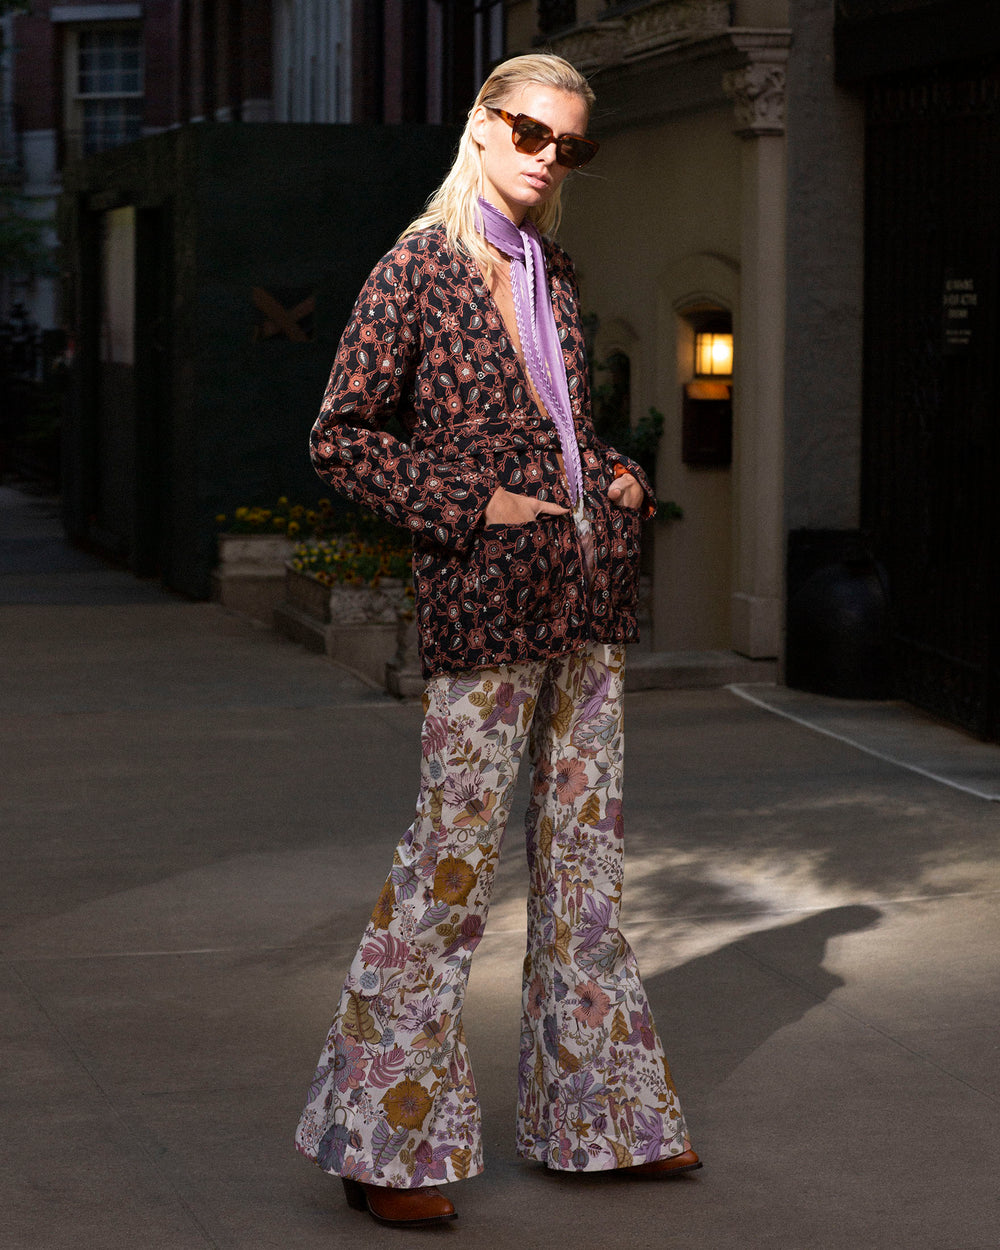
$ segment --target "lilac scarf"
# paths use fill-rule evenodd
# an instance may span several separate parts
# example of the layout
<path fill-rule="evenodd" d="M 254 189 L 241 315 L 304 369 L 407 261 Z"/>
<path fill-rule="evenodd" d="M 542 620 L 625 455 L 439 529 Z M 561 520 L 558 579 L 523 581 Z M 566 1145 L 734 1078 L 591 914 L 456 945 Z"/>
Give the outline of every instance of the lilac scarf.
<path fill-rule="evenodd" d="M 548 288 L 540 236 L 533 222 L 526 220 L 521 228 L 480 196 L 481 223 L 480 231 L 490 243 L 511 258 L 510 272 L 512 295 L 521 347 L 531 380 L 558 433 L 571 497 L 575 504 L 582 495 L 582 474 L 578 444 L 573 420 L 565 365 Z"/>

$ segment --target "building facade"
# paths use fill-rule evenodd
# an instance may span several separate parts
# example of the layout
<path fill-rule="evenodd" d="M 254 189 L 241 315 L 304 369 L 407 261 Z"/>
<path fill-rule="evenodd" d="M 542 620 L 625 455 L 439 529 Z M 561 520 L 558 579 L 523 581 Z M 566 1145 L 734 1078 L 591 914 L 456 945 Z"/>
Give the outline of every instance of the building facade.
<path fill-rule="evenodd" d="M 996 5 L 971 0 L 838 0 L 835 35 L 837 81 L 856 94 L 863 114 L 865 160 L 863 405 L 859 497 L 862 524 L 884 574 L 891 608 L 890 641 L 894 693 L 984 737 L 1000 740 L 1000 435 L 997 357 L 1000 248 L 996 226 L 1000 209 L 1000 16 Z"/>
<path fill-rule="evenodd" d="M 196 597 L 210 593 L 218 514 L 287 494 L 311 500 L 318 489 L 302 441 L 314 418 L 340 332 L 368 270 L 445 173 L 457 135 L 439 120 L 456 104 L 460 80 L 502 49 L 499 6 L 440 3 L 317 4 L 304 0 L 273 6 L 266 0 L 178 0 L 166 14 L 139 7 L 138 26 L 104 41 L 100 71 L 135 75 L 124 85 L 145 88 L 129 107 L 141 137 L 108 131 L 61 167 L 62 315 L 73 332 L 77 357 L 63 455 L 63 516 L 70 534 L 114 554 L 134 570 Z M 170 34 L 158 62 L 155 92 L 148 43 L 154 16 Z M 68 125 L 56 110 L 56 152 L 68 152 Z M 363 72 L 375 51 L 383 71 L 375 78 Z M 124 59 L 124 33 L 143 55 Z M 122 11 L 98 16 L 94 21 L 125 21 Z"/>
<path fill-rule="evenodd" d="M 658 651 L 731 651 L 758 661 L 778 658 L 794 683 L 836 694 L 900 695 L 987 736 L 1000 737 L 1000 526 L 996 514 L 996 307 L 1000 10 L 982 0 L 164 0 L 100 4 L 35 2 L 28 15 L 5 18 L 3 155 L 40 217 L 50 210 L 65 169 L 72 169 L 75 252 L 64 258 L 69 298 L 59 311 L 55 285 L 35 284 L 36 320 L 55 325 L 67 312 L 91 361 L 74 419 L 74 532 L 113 547 L 143 570 L 166 568 L 164 552 L 186 525 L 186 555 L 168 579 L 196 594 L 207 580 L 209 504 L 230 505 L 209 461 L 174 535 L 132 542 L 135 515 L 88 533 L 94 500 L 143 499 L 134 464 L 114 448 L 146 446 L 140 431 L 160 340 L 142 314 L 192 273 L 182 215 L 191 198 L 165 174 L 171 162 L 225 200 L 216 172 L 197 169 L 195 149 L 226 165 L 226 127 L 271 121 L 305 129 L 296 143 L 296 187 L 280 187 L 280 127 L 268 135 L 255 183 L 254 143 L 234 138 L 227 148 L 244 162 L 234 183 L 289 220 L 296 197 L 314 199 L 320 181 L 346 224 L 356 219 L 358 196 L 337 181 L 337 151 L 366 151 L 375 167 L 417 126 L 435 169 L 409 165 L 411 185 L 381 174 L 368 182 L 393 201 L 371 235 L 370 248 L 444 163 L 455 132 L 426 130 L 461 121 L 487 68 L 504 55 L 550 47 L 589 74 L 598 97 L 591 130 L 603 145 L 598 161 L 567 182 L 563 239 L 577 264 L 601 404 L 614 404 L 637 426 L 656 413 L 664 420 L 656 458 L 657 493 L 684 514 L 651 527 L 652 647 Z M 213 366 L 246 371 L 244 332 L 252 331 L 251 287 L 265 287 L 286 310 L 317 296 L 316 332 L 332 343 L 359 274 L 323 260 L 343 247 L 333 235 L 301 251 L 290 219 L 248 268 L 227 262 L 230 286 L 207 284 L 228 312 Z M 224 488 L 267 492 L 284 414 L 254 411 L 259 430 L 247 473 Z M 124 365 L 107 330 L 124 309 L 150 356 L 123 391 L 92 362 Z M 253 357 L 250 370 L 272 370 L 256 391 L 277 401 L 280 380 L 310 350 L 290 343 Z M 179 395 L 199 371 L 183 351 L 161 376 Z M 200 216 L 198 236 L 226 252 L 219 219 Z M 188 280 L 185 315 L 198 320 L 202 288 Z M 159 132 L 220 129 L 192 145 Z M 104 451 L 87 450 L 93 430 L 104 430 Z M 708 341 L 730 348 L 715 358 L 698 349 Z M 160 393 L 162 412 L 183 409 Z"/>
<path fill-rule="evenodd" d="M 789 682 L 835 695 L 901 696 L 983 736 L 1000 738 L 1000 546 L 995 483 L 1000 462 L 996 386 L 997 185 L 999 9 L 981 0 L 762 0 L 605 3 L 601 0 L 513 1 L 508 6 L 510 50 L 549 45 L 588 72 L 599 98 L 591 129 L 605 144 L 598 162 L 571 186 L 564 238 L 579 267 L 584 302 L 595 321 L 595 359 L 628 360 L 633 420 L 653 405 L 666 416 L 658 461 L 658 493 L 682 505 L 684 517 L 654 528 L 653 644 L 662 650 L 728 648 L 750 657 L 779 656 Z M 707 463 L 688 448 L 692 385 L 700 386 L 694 339 L 707 318 L 733 330 L 731 463 Z"/>
<path fill-rule="evenodd" d="M 508 5 L 509 51 L 527 51 L 541 41 L 588 73 L 598 97 L 590 132 L 604 144 L 597 161 L 569 186 L 563 238 L 578 267 L 584 307 L 595 319 L 594 357 L 599 368 L 612 356 L 629 361 L 633 421 L 655 408 L 665 418 L 656 472 L 658 495 L 679 505 L 684 517 L 653 527 L 652 646 L 659 651 L 732 650 L 756 660 L 779 656 L 782 650 L 784 573 L 783 508 L 786 238 L 786 79 L 790 42 L 788 5 L 781 0 L 729 4 L 714 0 L 608 5 L 595 0 L 574 3 Z M 695 357 L 696 335 L 711 324 L 733 335 L 735 351 L 730 373 L 705 377 Z M 730 404 L 731 440 L 715 436 Z"/>
<path fill-rule="evenodd" d="M 478 80 L 504 52 L 503 0 L 204 0 L 66 0 L 32 0 L 25 11 L 3 16 L 0 68 L 0 177 L 17 193 L 23 212 L 48 225 L 47 240 L 54 257 L 57 244 L 53 223 L 64 167 L 78 160 L 181 125 L 200 122 L 391 123 L 450 123 L 462 117 Z M 62 324 L 57 281 L 53 276 L 19 273 L 1 277 L 0 318 L 15 301 L 26 304 L 34 321 L 43 328 Z"/>

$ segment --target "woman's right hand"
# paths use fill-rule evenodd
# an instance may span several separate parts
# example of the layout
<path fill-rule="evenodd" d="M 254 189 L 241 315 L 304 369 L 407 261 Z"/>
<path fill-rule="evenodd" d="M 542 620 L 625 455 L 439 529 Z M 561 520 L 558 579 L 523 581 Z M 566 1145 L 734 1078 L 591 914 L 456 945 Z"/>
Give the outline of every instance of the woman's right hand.
<path fill-rule="evenodd" d="M 486 507 L 484 515 L 486 525 L 530 523 L 540 514 L 565 515 L 569 512 L 567 508 L 532 497 L 511 493 L 499 487 L 494 493 Z"/>

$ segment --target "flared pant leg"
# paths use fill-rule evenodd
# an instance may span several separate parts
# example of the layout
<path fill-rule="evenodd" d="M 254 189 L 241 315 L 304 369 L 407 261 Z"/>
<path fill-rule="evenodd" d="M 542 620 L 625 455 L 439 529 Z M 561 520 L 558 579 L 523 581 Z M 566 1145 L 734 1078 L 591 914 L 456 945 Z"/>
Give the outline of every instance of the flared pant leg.
<path fill-rule="evenodd" d="M 607 1169 L 686 1150 L 687 1134 L 631 951 L 617 928 L 622 875 L 622 657 L 619 650 L 595 645 L 565 657 L 434 679 L 428 685 L 421 755 L 421 785 L 415 820 L 397 847 L 393 864 L 347 977 L 295 1137 L 298 1149 L 330 1173 L 394 1187 L 420 1187 L 477 1174 L 482 1168 L 480 1111 L 461 1022 L 470 962 L 484 931 L 500 849 L 522 754 L 532 729 L 533 793 L 527 823 L 531 884 L 520 1073 L 518 1153 L 564 1170 Z"/>
<path fill-rule="evenodd" d="M 624 828 L 622 819 L 624 654 L 621 648 L 595 645 L 549 666 L 531 730 L 532 796 L 526 823 L 531 884 L 528 905 L 528 949 L 525 957 L 517 1132 L 518 1153 L 560 1170 L 604 1170 L 667 1157 L 691 1148 L 674 1084 L 652 1018 L 633 952 L 618 928 L 623 876 Z"/>
<path fill-rule="evenodd" d="M 500 848 L 522 754 L 547 664 L 539 661 L 433 679 L 426 690 L 421 759 L 421 784 L 415 819 L 396 849 L 393 865 L 348 974 L 296 1135 L 297 1148 L 330 1173 L 393 1187 L 419 1187 L 470 1176 L 482 1170 L 480 1109 L 460 1021 L 471 959 L 484 930 Z"/>

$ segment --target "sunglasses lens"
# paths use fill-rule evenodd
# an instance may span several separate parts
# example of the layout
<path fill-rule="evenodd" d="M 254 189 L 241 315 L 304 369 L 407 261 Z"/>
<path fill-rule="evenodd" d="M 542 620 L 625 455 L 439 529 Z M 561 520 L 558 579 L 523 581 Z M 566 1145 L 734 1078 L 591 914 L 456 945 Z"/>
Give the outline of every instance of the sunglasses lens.
<path fill-rule="evenodd" d="M 574 138 L 561 138 L 557 147 L 557 162 L 571 168 L 578 168 L 587 163 L 594 155 L 597 149 L 597 145 L 582 139 Z"/>
<path fill-rule="evenodd" d="M 515 119 L 495 109 L 511 126 L 514 145 L 518 151 L 527 154 L 536 154 L 555 141 L 556 147 L 556 162 L 568 168 L 578 168 L 585 164 L 596 154 L 599 145 L 594 141 L 565 134 L 557 139 L 550 127 L 539 121 L 525 115 L 518 115 Z"/>
<path fill-rule="evenodd" d="M 532 119 L 521 117 L 517 121 L 513 128 L 513 136 L 515 145 L 519 151 L 528 154 L 535 154 L 551 143 L 554 138 L 553 132 L 545 125 Z"/>

